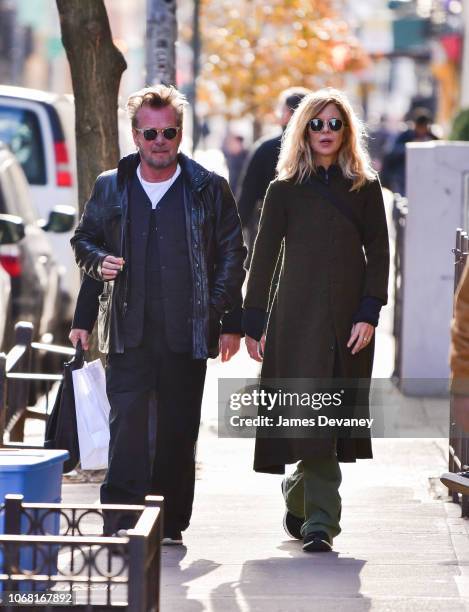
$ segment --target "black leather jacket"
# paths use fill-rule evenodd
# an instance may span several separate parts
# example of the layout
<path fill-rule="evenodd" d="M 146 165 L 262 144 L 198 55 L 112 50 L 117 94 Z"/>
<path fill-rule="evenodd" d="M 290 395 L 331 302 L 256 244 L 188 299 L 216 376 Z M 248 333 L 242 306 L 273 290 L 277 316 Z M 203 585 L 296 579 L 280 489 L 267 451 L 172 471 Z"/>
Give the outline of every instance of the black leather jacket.
<path fill-rule="evenodd" d="M 178 159 L 181 166 L 184 185 L 184 201 L 187 237 L 192 274 L 193 301 L 192 326 L 192 357 L 197 360 L 217 356 L 221 321 L 225 313 L 235 310 L 239 313 L 242 300 L 241 289 L 245 275 L 243 264 L 246 255 L 236 203 L 225 179 L 207 170 L 183 154 L 179 154 Z M 96 303 L 96 292 L 100 291 L 98 319 L 99 350 L 103 353 L 124 351 L 122 326 L 127 306 L 129 287 L 128 276 L 130 252 L 128 225 L 128 208 L 129 186 L 140 160 L 139 153 L 122 158 L 117 169 L 102 173 L 97 179 L 80 221 L 71 240 L 77 262 L 85 274 L 81 292 L 87 293 Z M 123 270 L 114 281 L 103 281 L 101 273 L 102 260 L 109 254 L 124 258 L 126 263 Z M 81 326 L 77 321 L 81 313 L 76 313 L 74 327 Z M 87 303 L 88 312 L 94 310 L 93 304 Z M 82 304 L 87 296 L 80 295 Z"/>

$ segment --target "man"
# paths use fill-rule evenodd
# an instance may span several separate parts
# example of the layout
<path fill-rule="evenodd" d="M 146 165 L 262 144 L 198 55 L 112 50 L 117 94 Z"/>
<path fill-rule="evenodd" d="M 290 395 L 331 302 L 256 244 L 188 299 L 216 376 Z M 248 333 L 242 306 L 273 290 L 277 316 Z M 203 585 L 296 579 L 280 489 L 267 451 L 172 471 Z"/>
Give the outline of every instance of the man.
<path fill-rule="evenodd" d="M 432 123 L 430 111 L 424 107 L 414 108 L 412 114 L 413 120 L 413 124 L 397 136 L 393 144 L 389 153 L 384 156 L 381 174 L 381 178 L 384 186 L 395 192 L 399 193 L 404 196 L 406 195 L 406 144 L 412 142 L 425 142 L 431 140 L 437 140 L 438 138 L 433 132 L 431 126 Z"/>
<path fill-rule="evenodd" d="M 106 371 L 107 391 L 111 406 L 109 464 L 106 478 L 101 488 L 101 503 L 141 504 L 146 494 L 159 494 L 165 497 L 164 543 L 182 544 L 182 531 L 188 527 L 192 509 L 195 475 L 195 453 L 207 358 L 217 356 L 219 349 L 225 362 L 239 350 L 241 289 L 245 274 L 243 263 L 246 254 L 236 204 L 225 179 L 207 170 L 179 152 L 182 134 L 185 99 L 175 88 L 159 85 L 144 89 L 130 96 L 127 107 L 138 152 L 122 159 L 117 168 L 99 176 L 71 242 L 79 265 L 85 273 L 78 301 L 70 339 L 75 346 L 79 339 L 85 347 L 97 316 L 100 351 L 108 354 Z M 155 455 L 153 465 L 149 462 L 148 409 L 153 392 L 157 400 Z M 104 533 L 113 533 L 134 526 L 133 516 L 123 516 L 115 526 L 105 516 Z M 235 308 L 235 316 L 226 315 Z"/>
<path fill-rule="evenodd" d="M 460 431 L 467 436 L 469 432 L 469 258 L 468 258 L 455 295 L 454 315 L 451 327 L 451 346 L 450 355 L 451 377 L 451 391 L 452 413 L 454 420 Z M 441 482 L 451 490 L 469 496 L 469 471 L 464 471 L 457 473 L 446 473 L 441 476 Z"/>
<path fill-rule="evenodd" d="M 244 138 L 241 134 L 228 133 L 225 138 L 222 149 L 228 169 L 229 177 L 229 184 L 233 193 L 237 193 L 238 189 L 239 181 L 244 165 L 246 159 L 248 155 L 248 151 L 244 145 Z"/>
<path fill-rule="evenodd" d="M 241 222 L 246 235 L 248 250 L 248 265 L 252 255 L 252 250 L 257 231 L 263 200 L 269 184 L 275 177 L 282 137 L 293 113 L 305 95 L 311 92 L 307 89 L 300 87 L 284 90 L 279 97 L 278 112 L 282 133 L 275 137 L 258 141 L 254 144 L 241 178 L 241 190 L 239 194 L 238 205 Z"/>

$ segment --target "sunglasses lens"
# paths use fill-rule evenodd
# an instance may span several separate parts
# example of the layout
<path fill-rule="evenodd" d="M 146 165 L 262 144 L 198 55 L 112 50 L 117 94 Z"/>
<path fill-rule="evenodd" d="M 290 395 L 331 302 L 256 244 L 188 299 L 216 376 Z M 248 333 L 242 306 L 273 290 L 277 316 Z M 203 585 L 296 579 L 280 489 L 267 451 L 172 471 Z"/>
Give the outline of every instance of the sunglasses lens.
<path fill-rule="evenodd" d="M 175 128 L 171 127 L 163 130 L 163 135 L 165 139 L 170 140 L 174 139 L 176 137 L 178 130 Z"/>
<path fill-rule="evenodd" d="M 332 131 L 339 131 L 342 127 L 343 123 L 342 120 L 338 119 L 332 119 L 330 120 L 329 121 L 329 126 Z"/>
<path fill-rule="evenodd" d="M 310 122 L 310 129 L 315 132 L 318 132 L 322 130 L 324 124 L 322 120 L 320 119 L 312 119 Z"/>
<path fill-rule="evenodd" d="M 143 135 L 146 141 L 147 140 L 148 141 L 155 140 L 155 139 L 157 135 L 157 131 L 154 129 L 146 129 L 148 130 L 144 130 Z"/>

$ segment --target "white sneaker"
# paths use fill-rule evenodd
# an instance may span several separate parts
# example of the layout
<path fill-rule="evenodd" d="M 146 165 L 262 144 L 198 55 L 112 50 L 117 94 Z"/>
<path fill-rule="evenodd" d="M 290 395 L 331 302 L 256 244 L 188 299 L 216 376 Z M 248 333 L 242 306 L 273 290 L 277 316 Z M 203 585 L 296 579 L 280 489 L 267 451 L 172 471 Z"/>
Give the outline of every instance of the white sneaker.
<path fill-rule="evenodd" d="M 126 529 L 119 529 L 114 535 L 118 537 L 126 537 L 128 534 L 128 530 Z"/>

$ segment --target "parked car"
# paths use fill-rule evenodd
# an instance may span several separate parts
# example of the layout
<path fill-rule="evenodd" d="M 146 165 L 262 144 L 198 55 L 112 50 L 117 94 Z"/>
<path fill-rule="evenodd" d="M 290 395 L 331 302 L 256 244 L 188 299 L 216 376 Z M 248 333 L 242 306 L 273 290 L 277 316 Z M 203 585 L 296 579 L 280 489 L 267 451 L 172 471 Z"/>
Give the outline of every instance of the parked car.
<path fill-rule="evenodd" d="M 63 309 L 63 271 L 56 260 L 46 232 L 69 232 L 76 219 L 75 210 L 71 207 L 58 206 L 50 212 L 47 222 L 40 218 L 32 203 L 29 186 L 21 166 L 6 145 L 0 143 L 0 213 L 12 216 L 24 224 L 24 235 L 18 243 L 0 245 L 0 263 L 10 276 L 12 291 L 12 313 L 14 321 L 27 320 L 34 324 L 35 338 L 41 339 L 45 333 L 57 334 L 61 332 L 66 315 Z"/>
<path fill-rule="evenodd" d="M 77 185 L 74 100 L 72 95 L 61 95 L 25 88 L 6 86 L 0 86 L 0 139 L 7 143 L 20 162 L 31 188 L 33 204 L 42 218 L 47 219 L 51 210 L 58 205 L 70 205 L 78 209 L 78 196 Z M 71 322 L 80 283 L 80 275 L 69 243 L 73 228 L 69 232 L 50 236 L 52 247 L 57 259 L 65 270 L 64 293 L 63 297 L 67 320 Z M 120 148 L 122 156 L 135 150 L 131 134 L 130 123 L 122 109 L 118 114 Z"/>
<path fill-rule="evenodd" d="M 2 266 L 0 266 L 0 350 L 6 352 L 10 349 L 13 339 L 11 285 L 10 276 Z M 0 246 L 15 244 L 24 237 L 24 226 L 19 218 L 6 215 L 0 214 Z"/>

